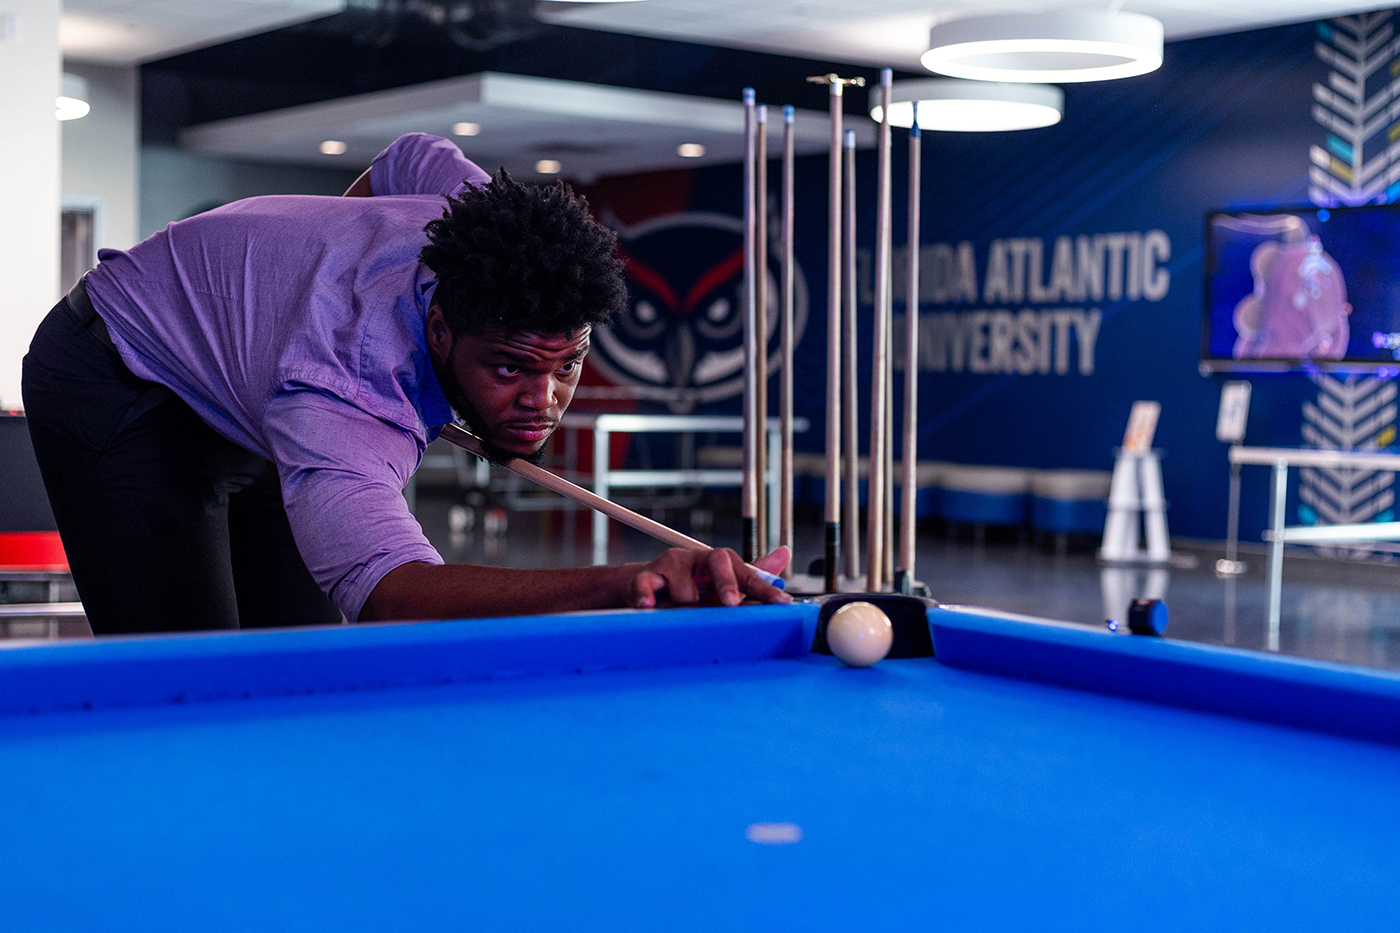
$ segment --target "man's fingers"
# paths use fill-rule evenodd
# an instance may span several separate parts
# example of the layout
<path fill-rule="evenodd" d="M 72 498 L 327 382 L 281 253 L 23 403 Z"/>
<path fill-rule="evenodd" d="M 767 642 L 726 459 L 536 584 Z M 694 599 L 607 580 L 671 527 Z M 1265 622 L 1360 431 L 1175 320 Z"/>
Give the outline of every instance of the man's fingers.
<path fill-rule="evenodd" d="M 718 603 L 731 607 L 737 605 L 744 599 L 736 573 L 736 566 L 743 566 L 737 555 L 731 549 L 715 549 L 709 553 L 705 563 L 709 570 L 712 588 Z"/>
<path fill-rule="evenodd" d="M 682 550 L 679 560 L 671 561 L 666 573 L 670 598 L 673 603 L 680 605 L 693 605 L 699 601 L 698 584 L 694 577 L 694 569 L 696 565 L 695 553 Z"/>
<path fill-rule="evenodd" d="M 632 604 L 639 608 L 654 608 L 665 594 L 672 604 L 695 605 L 703 597 L 724 606 L 737 606 L 747 596 L 769 603 L 789 603 L 792 598 L 782 590 L 764 581 L 755 568 L 776 575 L 787 565 L 791 555 L 786 547 L 779 547 L 750 566 L 744 563 L 735 552 L 728 548 L 709 551 L 675 549 L 668 552 L 637 574 L 632 583 Z"/>
<path fill-rule="evenodd" d="M 771 585 L 763 580 L 751 567 L 741 565 L 739 572 L 739 582 L 744 592 L 751 597 L 769 603 L 792 603 L 792 597 L 783 590 Z"/>
<path fill-rule="evenodd" d="M 664 576 L 651 570 L 643 570 L 634 577 L 632 585 L 633 598 L 632 605 L 637 608 L 655 608 L 657 600 L 657 594 L 667 588 L 667 582 Z"/>
<path fill-rule="evenodd" d="M 780 574 L 790 561 L 791 555 L 788 547 L 780 545 L 768 554 L 754 561 L 753 566 L 774 574 Z"/>
<path fill-rule="evenodd" d="M 790 558 L 790 551 L 784 546 L 780 546 L 768 554 L 755 560 L 752 566 L 740 564 L 738 571 L 740 585 L 746 594 L 754 598 L 770 603 L 788 603 L 792 601 L 791 596 L 781 589 L 771 584 L 754 571 L 756 569 L 776 576 L 786 567 Z"/>

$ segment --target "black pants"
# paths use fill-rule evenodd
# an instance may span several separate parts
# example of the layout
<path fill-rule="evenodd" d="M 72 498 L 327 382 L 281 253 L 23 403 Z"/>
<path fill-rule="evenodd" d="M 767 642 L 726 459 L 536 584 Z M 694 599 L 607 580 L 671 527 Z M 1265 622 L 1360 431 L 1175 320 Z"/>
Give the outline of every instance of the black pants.
<path fill-rule="evenodd" d="M 217 434 L 168 388 L 137 378 L 122 362 L 80 284 L 42 321 L 23 363 L 23 396 L 34 448 L 79 594 L 95 634 L 337 623 L 344 618 L 315 583 L 296 548 L 287 519 L 274 465 Z"/>

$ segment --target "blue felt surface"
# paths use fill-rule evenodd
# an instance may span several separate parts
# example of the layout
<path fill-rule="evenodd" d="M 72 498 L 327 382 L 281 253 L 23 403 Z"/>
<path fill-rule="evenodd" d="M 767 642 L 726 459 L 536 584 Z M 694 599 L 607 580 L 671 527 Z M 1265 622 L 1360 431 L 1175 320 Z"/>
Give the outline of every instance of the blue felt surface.
<path fill-rule="evenodd" d="M 1400 750 L 970 673 L 916 658 L 856 671 L 812 655 L 803 659 L 505 680 L 376 692 L 0 719 L 0 765 L 13 788 L 0 805 L 0 850 L 10 854 L 0 887 L 6 929 L 190 931 L 538 929 L 795 930 L 1355 930 L 1388 928 L 1400 907 L 1400 794 L 1394 793 Z M 770 847 L 747 842 L 744 827 L 755 821 L 796 821 L 804 831 L 797 845 Z"/>
<path fill-rule="evenodd" d="M 1400 748 L 1018 680 L 1054 677 L 1179 702 L 1220 695 L 1231 682 L 1261 689 L 1263 700 L 1391 717 L 1400 677 L 943 609 L 928 613 L 942 660 L 906 659 L 859 671 L 807 652 L 818 609 L 800 605 L 134 640 L 0 653 L 0 696 L 49 696 L 48 710 L 93 697 L 92 711 L 0 716 L 0 768 L 10 790 L 0 801 L 0 930 L 189 931 L 540 929 L 677 930 L 1364 930 L 1389 928 L 1400 913 Z M 800 843 L 760 846 L 744 838 L 751 822 L 794 822 L 803 828 Z M 229 702 L 170 702 L 169 689 L 205 684 L 185 697 Z M 1003 669 L 1012 679 L 949 665 Z"/>
<path fill-rule="evenodd" d="M 1100 630 L 1045 621 L 1037 623 L 989 611 L 939 607 L 928 610 L 932 638 L 940 664 L 981 672 L 1060 685 L 1400 745 L 1400 673 L 1148 637 L 1112 635 Z"/>

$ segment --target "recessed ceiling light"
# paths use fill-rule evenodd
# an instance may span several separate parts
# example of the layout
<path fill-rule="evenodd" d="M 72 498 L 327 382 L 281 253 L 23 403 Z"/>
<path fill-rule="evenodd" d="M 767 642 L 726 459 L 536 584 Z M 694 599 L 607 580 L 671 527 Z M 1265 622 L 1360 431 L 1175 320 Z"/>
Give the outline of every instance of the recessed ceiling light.
<path fill-rule="evenodd" d="M 1045 127 L 1059 122 L 1063 112 L 1063 90 L 1047 85 L 1009 84 L 953 79 L 928 79 L 893 83 L 891 90 L 890 122 L 893 126 L 910 127 L 913 119 L 914 101 L 918 103 L 919 127 L 925 130 L 972 132 L 1004 131 Z M 871 92 L 870 111 L 872 119 L 879 121 L 883 113 L 875 90 Z"/>
<path fill-rule="evenodd" d="M 64 121 L 82 118 L 90 112 L 90 106 L 88 102 L 88 82 L 79 76 L 64 72 L 61 83 L 61 95 L 56 98 L 56 114 L 58 120 Z"/>
<path fill-rule="evenodd" d="M 326 140 L 321 143 L 319 149 L 322 154 L 336 156 L 344 154 L 347 150 L 347 145 L 345 142 L 336 140 Z"/>
<path fill-rule="evenodd" d="M 454 135 L 471 137 L 479 134 L 481 130 L 480 124 L 472 122 L 461 122 L 453 124 L 451 131 Z"/>
<path fill-rule="evenodd" d="M 678 146 L 677 151 L 678 155 L 685 158 L 698 158 L 703 157 L 706 153 L 706 149 L 703 144 L 695 143 L 684 143 Z"/>
<path fill-rule="evenodd" d="M 1152 72 L 1161 66 L 1164 34 L 1161 22 L 1151 17 L 1135 13 L 1078 10 L 1046 13 L 978 16 L 948 21 L 932 27 L 929 50 L 920 58 L 926 69 L 954 77 L 995 82 L 1068 83 L 1115 79 Z"/>
<path fill-rule="evenodd" d="M 541 159 L 535 163 L 535 171 L 540 174 L 557 174 L 561 172 L 562 166 L 559 161 L 550 159 Z"/>

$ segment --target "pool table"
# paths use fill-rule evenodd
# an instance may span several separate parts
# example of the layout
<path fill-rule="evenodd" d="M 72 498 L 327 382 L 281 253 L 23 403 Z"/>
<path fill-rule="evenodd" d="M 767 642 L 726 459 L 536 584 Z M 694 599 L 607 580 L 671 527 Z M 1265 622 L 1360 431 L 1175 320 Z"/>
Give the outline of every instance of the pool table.
<path fill-rule="evenodd" d="M 848 669 L 824 652 L 824 621 L 840 598 L 778 606 L 573 614 L 541 617 L 116 639 L 0 650 L 0 853 L 0 927 L 6 931 L 551 930 L 1383 930 L 1400 920 L 1400 675 L 887 597 L 899 655 L 868 669 Z"/>

